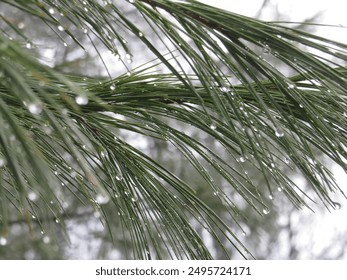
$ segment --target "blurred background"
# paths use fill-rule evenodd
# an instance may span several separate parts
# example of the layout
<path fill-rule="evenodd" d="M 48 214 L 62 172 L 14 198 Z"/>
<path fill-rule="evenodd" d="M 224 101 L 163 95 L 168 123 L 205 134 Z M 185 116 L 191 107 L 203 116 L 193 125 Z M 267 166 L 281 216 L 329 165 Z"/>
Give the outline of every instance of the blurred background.
<path fill-rule="evenodd" d="M 272 210 L 268 215 L 261 217 L 240 199 L 239 206 L 242 213 L 247 213 L 241 219 L 242 230 L 236 226 L 232 228 L 257 259 L 347 259 L 347 213 L 346 202 L 338 194 L 335 199 L 338 210 L 329 211 L 320 204 L 313 205 L 314 212 L 308 209 L 297 209 L 281 194 L 282 190 L 278 188 L 277 192 L 267 200 Z M 115 223 L 113 231 L 121 233 L 113 236 L 113 244 L 108 233 L 93 210 L 77 203 L 71 192 L 65 191 L 62 195 L 70 214 L 65 217 L 65 230 L 57 223 L 52 225 L 48 232 L 41 236 L 39 229 L 28 228 L 23 220 L 11 220 L 9 239 L 0 243 L 0 259 L 125 259 L 129 257 L 125 244 L 129 241 L 124 238 L 121 223 Z M 124 35 L 124 39 L 131 52 L 110 53 L 97 41 L 93 41 L 94 35 L 88 30 L 73 30 L 79 41 L 88 46 L 85 51 L 79 48 L 64 31 L 55 36 L 53 31 L 31 17 L 24 16 L 20 11 L 0 2 L 0 14 L 26 33 L 32 41 L 23 41 L 23 46 L 35 52 L 43 63 L 67 73 L 79 73 L 88 76 L 105 76 L 109 75 L 113 78 L 129 72 L 154 58 L 152 54 L 134 37 Z M 328 1 L 240 0 L 229 1 L 217 0 L 203 0 L 202 2 L 248 16 L 258 18 L 265 21 L 294 22 L 291 26 L 347 43 L 345 9 L 343 1 L 333 0 Z M 194 187 L 204 201 L 222 217 L 231 219 L 217 200 L 210 199 L 205 183 L 180 154 L 176 152 L 169 143 L 142 137 L 128 131 L 118 130 L 118 135 L 127 142 L 149 155 Z M 218 247 L 203 228 L 196 224 L 196 229 L 208 245 L 215 258 L 222 258 L 222 252 L 218 252 Z M 116 1 L 126 16 L 137 22 L 141 21 L 135 9 L 125 1 Z M 212 149 L 219 149 L 218 143 L 197 131 L 191 130 L 191 134 L 198 138 L 204 138 L 205 143 Z M 339 185 L 344 189 L 347 177 L 337 166 L 334 170 Z M 306 181 L 288 167 L 288 174 L 292 172 L 297 184 L 305 190 Z M 17 34 L 10 30 L 0 20 L 0 26 L 7 36 L 20 41 Z M 264 184 L 257 171 L 248 167 L 248 174 L 254 180 L 258 178 L 259 185 Z M 237 198 L 237 194 L 228 188 L 227 183 L 220 178 L 219 183 L 229 195 Z M 91 42 L 95 44 L 102 56 L 102 61 Z M 158 40 L 158 48 L 165 53 L 165 49 Z M 152 31 L 148 29 L 143 36 L 151 36 Z M 123 213 L 113 212 L 115 219 Z M 330 24 L 336 27 L 319 26 L 322 24 Z M 64 21 L 64 15 L 55 15 Z M 241 258 L 235 251 L 234 258 Z M 51 13 L 58 13 L 53 8 Z M 159 66 L 156 71 L 162 71 Z M 318 23 L 313 25 L 306 23 Z"/>

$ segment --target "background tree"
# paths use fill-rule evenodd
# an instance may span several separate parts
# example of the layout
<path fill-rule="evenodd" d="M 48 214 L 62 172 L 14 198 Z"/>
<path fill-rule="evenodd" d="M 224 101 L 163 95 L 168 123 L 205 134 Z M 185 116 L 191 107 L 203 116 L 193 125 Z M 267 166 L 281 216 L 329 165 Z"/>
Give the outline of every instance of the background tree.
<path fill-rule="evenodd" d="M 346 95 L 345 63 L 347 46 L 283 25 L 259 21 L 210 7 L 194 1 L 94 1 L 1 1 L 2 20 L 0 41 L 1 61 L 0 109 L 1 221 L 1 256 L 13 258 L 51 258 L 68 257 L 63 245 L 71 228 L 77 229 L 84 223 L 101 235 L 90 244 L 103 257 L 144 258 L 225 258 L 241 256 L 248 258 L 254 257 L 245 247 L 243 232 L 256 243 L 255 218 L 268 222 L 274 214 L 273 199 L 285 196 L 296 208 L 311 207 L 313 198 L 331 209 L 339 206 L 331 197 L 331 192 L 340 191 L 328 168 L 333 161 L 346 170 Z M 137 68 L 130 65 L 145 53 L 152 53 L 152 61 Z M 106 73 L 95 74 L 90 58 L 98 56 Z M 310 183 L 304 189 L 293 182 L 296 175 L 300 174 Z M 43 59 L 52 56 L 49 44 L 60 44 L 65 47 L 52 49 L 58 58 L 52 63 Z M 7 249 L 7 243 L 13 248 L 24 246 L 27 255 L 21 256 Z M 288 75 L 278 65 L 288 66 L 294 74 Z M 25 232 L 27 237 L 22 243 L 16 234 Z M 112 52 L 113 57 L 104 54 L 105 48 Z M 39 27 L 42 20 L 49 29 Z M 120 69 L 114 69 L 111 63 L 117 63 Z M 110 251 L 111 243 L 118 251 Z M 26 22 L 30 16 L 31 29 Z M 207 244 L 213 242 L 215 251 Z M 100 232 L 100 224 L 106 229 Z"/>

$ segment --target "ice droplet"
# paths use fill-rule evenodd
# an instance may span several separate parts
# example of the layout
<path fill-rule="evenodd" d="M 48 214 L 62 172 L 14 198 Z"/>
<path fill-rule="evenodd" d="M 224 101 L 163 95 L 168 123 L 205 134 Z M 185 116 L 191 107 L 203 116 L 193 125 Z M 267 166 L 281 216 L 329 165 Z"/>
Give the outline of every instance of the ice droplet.
<path fill-rule="evenodd" d="M 89 101 L 87 96 L 85 95 L 80 95 L 76 96 L 75 100 L 78 105 L 87 105 Z"/>
<path fill-rule="evenodd" d="M 0 246 L 4 246 L 7 245 L 7 239 L 5 237 L 1 236 L 0 239 Z"/>
<path fill-rule="evenodd" d="M 264 208 L 263 211 L 264 214 L 266 215 L 270 213 L 270 212 L 269 208 Z"/>
<path fill-rule="evenodd" d="M 28 108 L 29 112 L 35 115 L 37 115 L 41 113 L 42 112 L 42 108 L 41 104 L 37 103 L 30 103 L 29 105 L 28 103 Z"/>

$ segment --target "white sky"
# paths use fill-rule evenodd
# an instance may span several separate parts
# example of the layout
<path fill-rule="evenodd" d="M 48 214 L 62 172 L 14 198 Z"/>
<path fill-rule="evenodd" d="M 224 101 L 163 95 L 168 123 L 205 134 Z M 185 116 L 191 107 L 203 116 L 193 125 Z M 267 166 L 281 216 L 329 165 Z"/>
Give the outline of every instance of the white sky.
<path fill-rule="evenodd" d="M 277 8 L 280 13 L 281 14 L 286 16 L 289 21 L 302 21 L 313 16 L 314 15 L 319 12 L 324 12 L 322 18 L 321 16 L 322 23 L 334 25 L 340 25 L 347 26 L 347 0 L 270 0 L 272 5 Z M 237 13 L 252 17 L 258 12 L 264 0 L 198 0 L 201 2 L 231 11 Z M 347 28 L 325 28 L 321 27 L 317 32 L 319 35 L 347 43 Z M 261 18 L 264 20 L 273 20 L 271 13 L 265 14 L 265 17 Z"/>

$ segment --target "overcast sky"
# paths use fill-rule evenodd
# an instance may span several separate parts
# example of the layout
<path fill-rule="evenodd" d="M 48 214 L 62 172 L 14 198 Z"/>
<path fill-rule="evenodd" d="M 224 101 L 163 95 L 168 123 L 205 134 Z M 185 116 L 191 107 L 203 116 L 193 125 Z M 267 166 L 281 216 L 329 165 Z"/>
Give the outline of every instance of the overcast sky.
<path fill-rule="evenodd" d="M 347 26 L 347 0 L 270 0 L 273 5 L 278 8 L 279 13 L 286 16 L 288 20 L 295 21 L 302 21 L 320 12 L 324 12 L 320 18 L 321 23 Z M 212 5 L 251 17 L 256 15 L 264 0 L 198 0 L 207 4 Z M 347 28 L 320 28 L 317 32 L 319 35 L 327 37 L 347 43 Z M 263 17 L 264 20 L 273 20 L 273 9 L 269 13 L 265 13 Z"/>

